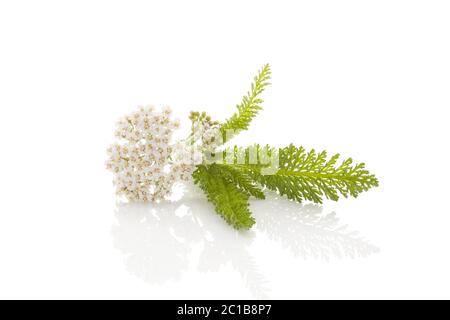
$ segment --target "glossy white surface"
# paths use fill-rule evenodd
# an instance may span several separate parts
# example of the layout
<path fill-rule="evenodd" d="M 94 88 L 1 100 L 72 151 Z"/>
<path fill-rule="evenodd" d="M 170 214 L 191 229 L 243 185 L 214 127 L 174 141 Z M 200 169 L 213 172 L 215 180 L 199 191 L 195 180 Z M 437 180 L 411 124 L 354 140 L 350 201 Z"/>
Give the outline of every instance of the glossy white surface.
<path fill-rule="evenodd" d="M 448 199 L 448 119 L 450 76 L 450 5 L 445 1 L 311 1 L 228 1 L 219 3 L 208 1 L 76 1 L 4 1 L 0 3 L 0 130 L 1 137 L 0 280 L 0 298 L 355 298 L 450 298 L 450 244 Z M 171 105 L 182 121 L 184 135 L 188 129 L 187 115 L 190 110 L 208 110 L 215 119 L 223 119 L 232 113 L 257 69 L 265 62 L 271 62 L 274 82 L 265 95 L 264 111 L 235 143 L 243 144 L 258 142 L 281 146 L 291 142 L 363 161 L 380 178 L 380 187 L 353 199 L 325 203 L 322 207 L 273 199 L 251 202 L 257 224 L 251 231 L 238 233 L 227 226 L 192 185 L 188 193 L 160 206 L 125 204 L 115 198 L 110 174 L 104 169 L 105 149 L 112 140 L 115 120 L 140 104 Z"/>

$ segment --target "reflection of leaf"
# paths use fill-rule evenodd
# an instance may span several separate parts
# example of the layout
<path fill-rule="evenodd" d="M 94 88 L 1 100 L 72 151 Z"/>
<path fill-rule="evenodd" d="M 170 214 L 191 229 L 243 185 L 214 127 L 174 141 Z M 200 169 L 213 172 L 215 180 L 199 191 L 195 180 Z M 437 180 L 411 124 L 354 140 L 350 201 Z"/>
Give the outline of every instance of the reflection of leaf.
<path fill-rule="evenodd" d="M 148 204 L 119 204 L 116 211 L 117 224 L 113 226 L 112 233 L 115 247 L 123 253 L 127 270 L 132 274 L 151 284 L 162 284 L 171 280 L 180 280 L 182 274 L 189 266 L 196 255 L 192 251 L 194 244 L 203 248 L 195 265 L 200 272 L 219 272 L 230 263 L 240 275 L 255 298 L 266 298 L 269 292 L 265 278 L 258 268 L 258 263 L 252 255 L 252 243 L 258 240 L 254 232 L 266 233 L 270 239 L 281 243 L 283 247 L 304 258 L 313 258 L 320 259 L 365 257 L 379 250 L 354 232 L 349 231 L 347 227 L 340 224 L 335 213 L 322 214 L 322 207 L 315 205 L 301 205 L 287 200 L 279 199 L 271 199 L 253 202 L 258 221 L 254 231 L 237 231 L 223 224 L 220 217 L 211 213 L 209 204 L 200 199 L 185 199 L 181 201 L 169 203 L 162 203 L 155 206 Z"/>
<path fill-rule="evenodd" d="M 347 230 L 347 226 L 341 226 L 335 213 L 322 214 L 322 207 L 314 204 L 302 205 L 287 200 L 279 199 L 273 199 L 263 203 L 259 202 L 252 203 L 256 207 L 261 206 L 261 208 L 255 210 L 257 218 L 257 227 L 272 239 L 281 243 L 283 247 L 287 248 L 296 255 L 305 258 L 303 259 L 311 258 L 328 260 L 333 257 L 337 258 L 350 257 L 348 258 L 366 257 L 373 253 L 378 252 L 378 248 L 372 245 L 355 231 L 352 232 Z"/>
<path fill-rule="evenodd" d="M 206 230 L 208 235 L 204 243 L 204 249 L 199 259 L 198 269 L 203 272 L 220 272 L 220 267 L 224 266 L 229 262 L 238 271 L 246 283 L 247 288 L 251 291 L 254 297 L 260 299 L 268 298 L 268 289 L 266 285 L 265 277 L 259 272 L 258 267 L 250 251 L 250 246 L 254 239 L 254 233 L 250 231 L 244 232 L 240 232 L 229 228 L 218 221 L 217 217 L 207 212 L 202 217 L 202 221 Z"/>
<path fill-rule="evenodd" d="M 249 289 L 256 298 L 265 298 L 267 289 L 263 285 L 265 281 L 263 276 L 258 272 L 256 264 L 248 248 L 252 241 L 251 232 L 241 233 L 229 228 L 221 222 L 219 217 L 211 214 L 209 205 L 202 200 L 191 199 L 181 202 L 163 203 L 153 206 L 146 204 L 119 204 L 116 211 L 117 225 L 113 226 L 112 231 L 115 247 L 124 253 L 127 270 L 132 274 L 151 284 L 162 284 L 170 280 L 179 280 L 183 271 L 188 268 L 192 252 L 191 249 L 194 244 L 202 244 L 204 248 L 198 262 L 198 269 L 202 272 L 219 271 L 220 267 L 230 262 L 246 282 Z M 176 215 L 179 209 L 184 209 L 184 215 Z"/>

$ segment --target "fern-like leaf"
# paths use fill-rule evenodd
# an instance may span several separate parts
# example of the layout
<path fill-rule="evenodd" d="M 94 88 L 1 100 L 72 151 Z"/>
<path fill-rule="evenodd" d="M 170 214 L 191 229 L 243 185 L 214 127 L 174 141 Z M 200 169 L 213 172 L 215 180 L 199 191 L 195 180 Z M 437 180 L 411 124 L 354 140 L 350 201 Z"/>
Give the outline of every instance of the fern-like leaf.
<path fill-rule="evenodd" d="M 224 218 L 224 220 L 237 229 L 249 229 L 255 222 L 249 210 L 249 196 L 240 190 L 236 186 L 225 179 L 221 176 L 214 173 L 210 166 L 200 165 L 193 174 L 194 181 L 205 193 L 209 201 L 215 206 L 216 212 Z"/>
<path fill-rule="evenodd" d="M 378 181 L 376 177 L 363 168 L 366 166 L 363 163 L 352 165 L 353 162 L 351 158 L 344 160 L 340 165 L 336 165 L 340 154 L 333 155 L 328 161 L 326 150 L 316 154 L 315 149 L 308 152 L 302 147 L 298 148 L 292 145 L 279 150 L 279 169 L 275 175 L 262 175 L 253 169 L 253 178 L 269 189 L 277 191 L 291 199 L 301 202 L 304 200 L 308 200 L 318 203 L 322 203 L 324 196 L 334 201 L 338 200 L 339 194 L 345 197 L 351 196 L 356 197 L 361 193 L 373 187 L 378 186 Z"/>
<path fill-rule="evenodd" d="M 232 155 L 227 158 L 236 160 L 239 156 L 238 153 L 244 154 L 245 164 L 236 164 L 232 167 L 245 173 L 256 182 L 290 199 L 298 201 L 308 200 L 317 203 L 323 203 L 323 196 L 336 202 L 339 198 L 339 195 L 346 197 L 350 196 L 357 197 L 360 193 L 378 185 L 378 181 L 376 177 L 363 168 L 366 166 L 362 163 L 354 165 L 351 158 L 345 160 L 339 165 L 337 165 L 339 154 L 334 155 L 328 161 L 326 150 L 318 153 L 314 150 L 308 152 L 302 147 L 296 147 L 292 144 L 287 147 L 278 149 L 279 169 L 273 174 L 265 175 L 260 172 L 266 166 L 260 162 L 260 157 L 258 157 L 256 163 L 249 163 L 249 153 L 241 148 L 227 149 Z M 278 151 L 273 147 L 269 152 L 274 153 Z M 262 147 L 256 146 L 257 151 Z"/>
<path fill-rule="evenodd" d="M 220 176 L 237 187 L 248 195 L 260 199 L 265 199 L 265 195 L 259 186 L 252 180 L 248 174 L 231 165 L 221 164 L 211 164 L 210 169 L 211 173 L 217 176 Z"/>
<path fill-rule="evenodd" d="M 251 90 L 244 96 L 242 102 L 237 107 L 237 112 L 230 117 L 225 123 L 221 125 L 221 132 L 224 138 L 224 142 L 232 138 L 232 136 L 243 130 L 247 130 L 252 120 L 262 108 L 261 105 L 263 101 L 260 97 L 261 93 L 264 91 L 265 87 L 269 85 L 270 76 L 271 76 L 270 66 L 267 63 L 259 72 L 257 76 L 255 76 L 254 81 L 251 86 Z"/>

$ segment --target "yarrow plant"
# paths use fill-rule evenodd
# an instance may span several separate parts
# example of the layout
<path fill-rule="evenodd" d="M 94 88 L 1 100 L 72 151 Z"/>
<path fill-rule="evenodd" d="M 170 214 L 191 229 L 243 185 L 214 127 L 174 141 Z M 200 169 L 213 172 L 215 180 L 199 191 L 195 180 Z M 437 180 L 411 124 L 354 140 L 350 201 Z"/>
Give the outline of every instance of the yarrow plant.
<path fill-rule="evenodd" d="M 204 192 L 207 198 L 214 206 L 217 213 L 236 229 L 249 229 L 255 222 L 249 209 L 249 197 L 265 199 L 265 191 L 270 190 L 297 202 L 310 201 L 321 204 L 324 198 L 337 201 L 340 196 L 346 197 L 350 196 L 357 197 L 360 193 L 378 185 L 378 179 L 366 170 L 364 163 L 354 164 L 351 158 L 339 162 L 339 154 L 328 157 L 326 151 L 318 152 L 291 145 L 283 148 L 255 145 L 247 147 L 227 146 L 229 141 L 240 132 L 248 129 L 252 120 L 262 108 L 261 94 L 269 84 L 271 74 L 269 65 L 265 65 L 256 76 L 249 92 L 245 95 L 234 114 L 224 122 L 213 121 L 205 112 L 190 112 L 191 134 L 185 139 L 173 142 L 172 138 L 173 132 L 180 126 L 179 121 L 171 119 L 172 110 L 166 106 L 159 112 L 152 106 L 141 107 L 135 112 L 120 119 L 117 124 L 116 134 L 117 142 L 108 148 L 107 169 L 114 173 L 114 183 L 118 195 L 125 196 L 129 201 L 158 202 L 170 196 L 173 187 L 177 182 L 193 180 Z"/>

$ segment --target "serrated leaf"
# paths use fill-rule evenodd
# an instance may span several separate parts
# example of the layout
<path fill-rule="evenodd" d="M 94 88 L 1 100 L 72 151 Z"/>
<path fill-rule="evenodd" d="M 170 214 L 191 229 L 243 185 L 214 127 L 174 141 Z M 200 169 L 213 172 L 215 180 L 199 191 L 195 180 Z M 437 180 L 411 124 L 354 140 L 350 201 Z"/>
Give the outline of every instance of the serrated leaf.
<path fill-rule="evenodd" d="M 221 176 L 213 173 L 210 166 L 199 165 L 193 175 L 194 182 L 199 185 L 201 189 L 205 192 L 207 198 L 215 207 L 216 212 L 228 223 L 237 229 L 250 229 L 255 222 L 249 210 L 249 198 L 247 194 L 239 189 L 232 183 L 228 181 Z"/>

